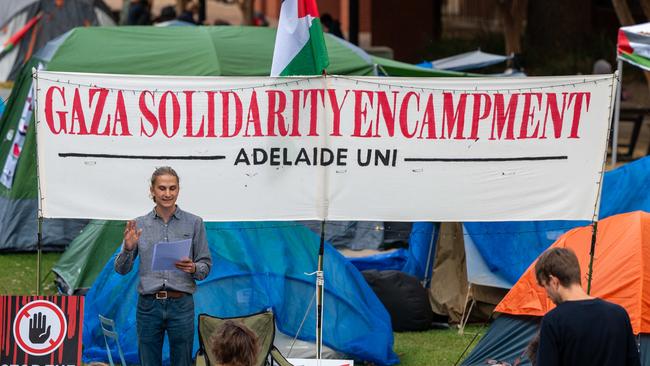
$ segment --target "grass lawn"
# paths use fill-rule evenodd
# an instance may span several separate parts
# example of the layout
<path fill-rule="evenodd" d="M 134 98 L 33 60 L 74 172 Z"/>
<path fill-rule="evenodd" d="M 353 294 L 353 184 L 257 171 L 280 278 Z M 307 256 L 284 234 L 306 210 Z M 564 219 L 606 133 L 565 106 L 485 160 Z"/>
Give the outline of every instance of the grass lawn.
<path fill-rule="evenodd" d="M 406 366 L 443 365 L 454 365 L 457 361 L 467 346 L 471 344 L 468 350 L 463 356 L 463 360 L 476 344 L 480 338 L 488 329 L 482 325 L 475 325 L 471 324 L 466 327 L 463 336 L 459 335 L 457 328 L 453 327 L 448 330 L 432 330 L 425 332 L 416 332 L 394 333 L 395 341 L 394 346 L 394 350 L 398 355 L 401 361 L 400 365 Z M 475 336 L 478 332 L 479 336 Z"/>
<path fill-rule="evenodd" d="M 37 256 L 35 252 L 33 253 L 20 253 L 0 254 L 0 294 L 7 295 L 36 295 L 37 282 L 36 277 L 37 269 Z M 56 294 L 57 290 L 53 280 L 53 274 L 49 271 L 59 259 L 62 253 L 43 253 L 42 257 L 41 270 L 42 283 L 41 290 L 41 295 L 51 295 Z"/>
<path fill-rule="evenodd" d="M 484 334 L 487 329 L 479 325 L 469 325 L 466 329 L 464 335 L 460 336 L 455 328 L 447 330 L 432 330 L 425 332 L 394 333 L 395 338 L 394 349 L 400 358 L 402 366 L 441 366 L 454 365 L 467 346 L 472 343 L 470 349 L 478 342 L 479 337 L 472 342 L 476 333 Z M 8 254 L 0 254 L 0 295 L 36 295 L 36 253 L 10 253 Z M 43 253 L 41 272 L 43 277 L 41 295 L 56 295 L 56 288 L 53 281 L 53 275 L 50 270 L 60 257 L 62 253 Z"/>

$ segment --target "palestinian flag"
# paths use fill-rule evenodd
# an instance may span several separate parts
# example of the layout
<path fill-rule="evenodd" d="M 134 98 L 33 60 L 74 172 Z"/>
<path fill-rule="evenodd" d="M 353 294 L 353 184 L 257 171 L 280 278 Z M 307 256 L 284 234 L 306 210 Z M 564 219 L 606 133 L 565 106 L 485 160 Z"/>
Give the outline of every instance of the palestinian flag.
<path fill-rule="evenodd" d="M 321 24 L 317 7 L 316 0 L 284 0 L 282 3 L 274 50 L 271 76 L 308 75 L 320 75 L 329 64 L 328 56 Z"/>
<path fill-rule="evenodd" d="M 618 35 L 618 43 L 617 48 L 618 58 L 635 65 L 643 69 L 650 71 L 650 23 L 646 23 L 625 27 L 620 27 Z"/>
<path fill-rule="evenodd" d="M 10 52 L 21 40 L 25 35 L 42 17 L 42 13 L 39 13 L 31 19 L 19 30 L 14 34 L 3 44 L 3 48 L 0 52 L 3 56 L 6 53 Z"/>

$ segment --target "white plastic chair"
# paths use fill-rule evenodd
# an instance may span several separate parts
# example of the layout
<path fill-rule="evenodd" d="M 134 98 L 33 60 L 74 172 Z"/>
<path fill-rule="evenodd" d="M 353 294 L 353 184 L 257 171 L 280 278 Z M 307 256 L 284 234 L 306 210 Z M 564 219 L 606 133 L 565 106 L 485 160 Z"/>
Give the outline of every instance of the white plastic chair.
<path fill-rule="evenodd" d="M 104 317 L 98 314 L 100 321 L 100 323 L 104 337 L 107 352 L 110 366 L 115 366 L 113 360 L 111 351 L 109 346 L 108 339 L 109 338 L 113 339 L 115 343 L 116 343 L 122 366 L 127 366 L 125 361 L 124 356 L 119 343 L 118 336 L 116 330 L 114 321 L 112 319 Z"/>

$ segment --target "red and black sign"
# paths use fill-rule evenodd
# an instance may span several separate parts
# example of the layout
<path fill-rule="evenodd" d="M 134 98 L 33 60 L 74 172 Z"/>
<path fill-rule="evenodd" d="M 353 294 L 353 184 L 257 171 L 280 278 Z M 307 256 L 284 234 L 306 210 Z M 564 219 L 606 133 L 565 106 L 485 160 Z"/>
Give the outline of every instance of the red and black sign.
<path fill-rule="evenodd" d="M 77 296 L 50 296 L 46 297 L 24 296 L 0 296 L 0 366 L 11 365 L 53 365 L 66 366 L 81 365 L 81 354 L 84 298 Z"/>

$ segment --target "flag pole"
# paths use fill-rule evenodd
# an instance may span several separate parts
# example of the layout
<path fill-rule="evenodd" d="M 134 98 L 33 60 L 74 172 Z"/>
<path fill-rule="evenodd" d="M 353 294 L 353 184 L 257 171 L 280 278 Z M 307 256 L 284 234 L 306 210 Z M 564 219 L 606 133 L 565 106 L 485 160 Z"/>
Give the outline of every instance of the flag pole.
<path fill-rule="evenodd" d="M 38 221 L 37 246 L 37 278 L 36 295 L 40 297 L 41 289 L 41 269 L 42 263 L 41 265 L 42 259 L 42 227 L 43 219 L 39 214 Z"/>
<path fill-rule="evenodd" d="M 317 75 L 321 74 L 326 82 L 326 68 L 329 64 L 329 59 L 325 39 L 319 17 L 316 0 L 299 0 L 292 2 L 282 2 L 276 35 L 270 77 Z M 322 170 L 323 193 L 321 231 L 316 278 L 316 337 L 317 363 L 319 366 L 322 354 L 324 278 L 323 274 L 325 230 L 325 221 L 327 217 L 327 169 Z M 310 53 L 300 54 L 295 52 L 306 47 L 312 49 Z M 294 7 L 290 4 L 296 5 L 300 10 L 296 12 Z M 323 137 L 327 139 L 327 132 L 323 130 Z M 307 40 L 301 34 L 308 34 Z M 320 124 L 323 129 L 325 124 Z M 285 22 L 290 26 L 284 26 Z"/>
<path fill-rule="evenodd" d="M 317 351 L 316 356 L 317 360 L 320 360 L 322 355 L 322 330 L 323 308 L 323 301 L 324 281 L 323 270 L 324 248 L 325 226 L 325 220 L 321 220 L 320 241 L 318 256 L 318 261 L 316 277 L 316 307 L 317 311 L 316 318 L 316 341 Z"/>
<path fill-rule="evenodd" d="M 324 285 L 324 276 L 323 271 L 324 253 L 325 231 L 325 217 L 321 222 L 320 238 L 316 279 L 316 307 L 317 311 L 316 318 L 316 343 L 317 349 L 316 356 L 319 366 L 322 356 L 322 337 L 323 307 Z M 321 75 L 325 78 L 327 77 L 327 70 L 322 69 Z"/>
<path fill-rule="evenodd" d="M 42 256 L 42 230 L 44 217 L 43 214 L 43 197 L 41 188 L 40 169 L 38 156 L 37 154 L 36 159 L 37 186 L 39 201 L 38 199 L 37 220 L 37 274 L 36 295 L 41 296 L 41 278 Z M 37 73 L 43 67 L 39 63 L 38 68 L 32 68 L 32 76 L 33 80 L 32 87 L 32 92 L 34 93 L 34 97 L 32 100 L 32 104 L 36 97 L 38 89 L 38 80 Z M 34 128 L 38 123 L 37 103 L 33 103 L 33 110 L 34 112 L 30 118 L 34 117 Z M 37 131 L 36 127 L 35 131 Z"/>

